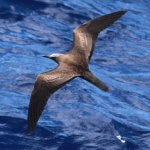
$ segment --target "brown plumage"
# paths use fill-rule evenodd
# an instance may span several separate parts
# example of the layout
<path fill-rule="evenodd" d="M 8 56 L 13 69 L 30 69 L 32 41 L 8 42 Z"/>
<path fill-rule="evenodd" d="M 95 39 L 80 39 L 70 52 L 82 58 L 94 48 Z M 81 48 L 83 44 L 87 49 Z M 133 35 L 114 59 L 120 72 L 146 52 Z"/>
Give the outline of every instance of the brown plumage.
<path fill-rule="evenodd" d="M 65 84 L 76 77 L 80 77 L 88 81 L 104 91 L 108 91 L 108 87 L 101 81 L 92 74 L 88 67 L 88 63 L 92 55 L 96 40 L 99 33 L 101 31 L 109 26 L 118 19 L 124 14 L 127 12 L 125 11 L 120 11 L 118 12 L 112 13 L 92 20 L 82 25 L 74 30 L 74 41 L 73 48 L 66 54 L 53 54 L 49 56 L 44 56 L 51 59 L 52 59 L 58 63 L 58 67 L 55 69 L 45 73 L 38 75 L 37 79 L 34 86 L 30 100 L 29 108 L 28 113 L 28 128 L 29 132 L 31 132 L 35 126 L 46 104 L 48 99 L 54 92 L 60 88 Z"/>

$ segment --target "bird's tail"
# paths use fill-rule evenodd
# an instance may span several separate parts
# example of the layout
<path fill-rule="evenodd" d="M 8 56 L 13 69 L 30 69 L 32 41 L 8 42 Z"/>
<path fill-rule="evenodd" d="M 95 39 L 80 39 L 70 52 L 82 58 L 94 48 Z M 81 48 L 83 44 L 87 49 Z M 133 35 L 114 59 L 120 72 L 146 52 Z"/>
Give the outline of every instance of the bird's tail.
<path fill-rule="evenodd" d="M 93 72 L 88 71 L 86 72 L 85 73 L 82 77 L 84 79 L 96 86 L 102 90 L 106 92 L 109 90 L 107 86 L 95 76 L 91 73 Z"/>

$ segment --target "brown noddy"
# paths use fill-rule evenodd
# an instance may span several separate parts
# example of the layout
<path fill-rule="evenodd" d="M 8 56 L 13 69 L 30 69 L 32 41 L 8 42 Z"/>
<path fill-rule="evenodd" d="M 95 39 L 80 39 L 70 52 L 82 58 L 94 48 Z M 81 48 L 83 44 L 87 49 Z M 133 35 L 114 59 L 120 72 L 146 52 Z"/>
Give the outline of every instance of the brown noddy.
<path fill-rule="evenodd" d="M 37 78 L 31 95 L 29 107 L 28 112 L 28 131 L 31 132 L 36 125 L 43 110 L 47 102 L 49 97 L 56 91 L 64 85 L 70 81 L 77 77 L 80 77 L 88 81 L 99 88 L 104 91 L 108 91 L 108 87 L 101 81 L 89 70 L 88 63 L 92 55 L 96 40 L 99 33 L 99 32 L 103 30 L 114 23 L 114 22 L 127 12 L 125 11 L 120 11 L 102 16 L 89 21 L 76 28 L 73 32 L 74 40 L 73 47 L 68 53 L 64 54 L 53 54 L 49 56 L 44 56 L 51 59 L 58 63 L 58 66 L 54 69 L 48 72 L 43 73 L 37 76 Z"/>

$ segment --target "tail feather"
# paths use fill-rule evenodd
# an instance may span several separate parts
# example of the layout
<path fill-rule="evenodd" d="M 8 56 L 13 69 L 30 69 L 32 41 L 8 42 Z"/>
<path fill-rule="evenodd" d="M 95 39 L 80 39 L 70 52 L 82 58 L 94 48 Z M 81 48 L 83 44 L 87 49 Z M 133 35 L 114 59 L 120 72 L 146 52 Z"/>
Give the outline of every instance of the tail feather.
<path fill-rule="evenodd" d="M 104 91 L 107 92 L 109 89 L 106 85 L 95 76 L 91 73 L 93 72 L 87 71 L 83 76 L 82 78 L 86 80 L 99 88 Z"/>

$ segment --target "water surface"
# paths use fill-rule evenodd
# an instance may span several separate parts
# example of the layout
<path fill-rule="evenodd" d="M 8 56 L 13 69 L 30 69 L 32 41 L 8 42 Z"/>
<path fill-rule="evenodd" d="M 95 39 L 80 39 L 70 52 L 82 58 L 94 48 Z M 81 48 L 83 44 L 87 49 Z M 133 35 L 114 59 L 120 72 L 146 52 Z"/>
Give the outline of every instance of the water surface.
<path fill-rule="evenodd" d="M 150 150 L 150 66 L 150 23 L 149 16 L 150 12 L 149 8 L 150 0 L 129 1 L 131 0 L 120 0 L 116 1 L 110 0 L 81 0 L 64 0 L 55 1 L 51 0 L 0 0 L 0 91 L 0 147 L 4 150 L 12 149 L 53 150 Z M 47 71 L 56 67 L 55 63 L 44 58 L 41 56 L 56 53 L 64 53 L 70 49 L 73 41 L 72 30 L 84 22 L 99 16 L 121 10 L 128 10 L 127 13 L 110 27 L 102 32 L 97 41 L 95 50 L 90 63 L 90 67 L 96 76 L 107 84 L 110 88 L 110 93 L 105 93 L 89 83 L 79 78 L 77 78 L 56 92 L 49 101 L 43 113 L 33 134 L 29 135 L 27 132 L 27 113 L 30 96 L 37 74 Z"/>

